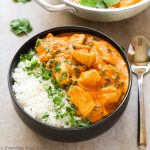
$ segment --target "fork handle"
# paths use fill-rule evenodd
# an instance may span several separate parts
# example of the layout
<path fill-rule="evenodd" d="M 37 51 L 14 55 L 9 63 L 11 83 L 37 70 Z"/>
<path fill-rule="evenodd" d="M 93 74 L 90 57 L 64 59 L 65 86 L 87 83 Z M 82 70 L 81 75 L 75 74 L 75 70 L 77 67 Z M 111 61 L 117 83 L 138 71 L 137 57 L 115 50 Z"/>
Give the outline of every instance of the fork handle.
<path fill-rule="evenodd" d="M 145 114 L 144 103 L 144 99 L 143 84 L 143 73 L 142 75 L 138 75 L 138 144 L 139 148 L 143 149 L 146 148 L 147 144 L 146 135 L 146 131 L 145 118 Z"/>

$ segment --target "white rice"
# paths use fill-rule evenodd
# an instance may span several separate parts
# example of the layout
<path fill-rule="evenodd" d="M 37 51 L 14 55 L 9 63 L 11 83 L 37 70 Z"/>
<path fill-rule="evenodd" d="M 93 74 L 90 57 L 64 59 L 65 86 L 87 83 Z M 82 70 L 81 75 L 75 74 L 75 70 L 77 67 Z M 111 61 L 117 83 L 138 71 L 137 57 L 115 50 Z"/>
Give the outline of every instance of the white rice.
<path fill-rule="evenodd" d="M 29 62 L 30 61 L 24 61 L 26 62 L 21 62 L 19 63 L 17 68 L 14 71 L 12 75 L 15 81 L 13 88 L 17 100 L 27 113 L 33 117 L 34 118 L 44 123 L 51 125 L 51 126 L 62 127 L 66 128 L 71 127 L 71 124 L 66 124 L 67 120 L 69 123 L 70 116 L 65 116 L 65 117 L 61 119 L 57 119 L 56 115 L 58 114 L 54 111 L 54 107 L 53 99 L 50 99 L 45 89 L 45 87 L 46 85 L 51 86 L 53 86 L 51 82 L 51 81 L 37 78 L 32 75 L 28 75 L 26 71 L 23 70 L 25 66 L 27 66 Z M 42 119 L 42 116 L 47 112 L 49 115 L 49 117 L 47 121 L 45 123 Z M 66 107 L 70 106 L 69 102 L 64 98 L 63 101 Z M 66 110 L 67 109 L 63 108 L 62 107 L 61 111 L 63 114 Z M 77 117 L 74 119 L 79 120 L 81 119 Z"/>

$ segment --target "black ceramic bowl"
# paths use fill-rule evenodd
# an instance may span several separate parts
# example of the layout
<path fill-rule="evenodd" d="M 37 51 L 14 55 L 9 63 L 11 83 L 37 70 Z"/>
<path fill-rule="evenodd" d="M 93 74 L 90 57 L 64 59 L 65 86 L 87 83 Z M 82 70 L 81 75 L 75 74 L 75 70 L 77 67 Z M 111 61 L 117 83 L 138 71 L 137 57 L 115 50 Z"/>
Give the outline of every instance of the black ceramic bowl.
<path fill-rule="evenodd" d="M 59 27 L 48 30 L 38 34 L 26 42 L 18 51 L 14 57 L 9 68 L 8 81 L 9 90 L 11 95 L 13 104 L 15 109 L 17 113 L 24 123 L 34 131 L 38 133 L 43 136 L 53 140 L 64 142 L 75 142 L 87 140 L 91 139 L 103 133 L 113 126 L 117 121 L 123 113 L 126 108 L 130 96 L 131 84 L 131 78 L 132 80 L 130 66 L 127 58 L 126 55 L 122 49 L 116 42 L 106 35 L 96 30 L 84 27 L 76 26 L 67 26 L 65 27 Z M 118 51 L 121 55 L 126 63 L 128 69 L 129 79 L 128 89 L 126 94 L 123 100 L 119 106 L 112 114 L 100 121 L 87 127 L 74 128 L 70 128 L 64 129 L 66 128 L 60 128 L 49 126 L 37 121 L 25 112 L 17 101 L 15 95 L 15 94 L 12 89 L 12 84 L 13 86 L 14 81 L 12 77 L 12 73 L 17 66 L 19 59 L 20 54 L 28 53 L 26 52 L 31 48 L 33 48 L 37 39 L 37 38 L 41 38 L 45 37 L 48 33 L 52 33 L 55 35 L 63 33 L 67 33 L 69 32 L 81 32 L 90 34 L 95 35 L 107 41 L 113 45 Z"/>

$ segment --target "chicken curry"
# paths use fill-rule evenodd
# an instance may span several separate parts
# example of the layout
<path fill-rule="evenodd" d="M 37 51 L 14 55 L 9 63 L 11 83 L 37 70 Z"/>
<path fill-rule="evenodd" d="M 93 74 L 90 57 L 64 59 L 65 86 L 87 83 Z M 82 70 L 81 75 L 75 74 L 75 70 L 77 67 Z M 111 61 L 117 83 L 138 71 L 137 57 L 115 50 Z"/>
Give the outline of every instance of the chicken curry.
<path fill-rule="evenodd" d="M 51 71 L 51 76 L 54 78 L 61 88 L 65 90 L 68 98 L 71 102 L 76 108 L 76 112 L 77 116 L 88 119 L 92 124 L 104 118 L 112 113 L 118 106 L 123 99 L 127 90 L 128 84 L 128 72 L 126 64 L 120 54 L 111 44 L 96 36 L 83 33 L 68 33 L 62 34 L 55 36 L 50 33 L 45 38 L 37 40 L 35 48 L 37 52 L 41 62 L 45 64 L 47 68 Z"/>
<path fill-rule="evenodd" d="M 132 5 L 137 3 L 141 1 L 142 0 L 70 0 L 78 4 L 85 6 L 97 8 L 120 8 Z"/>

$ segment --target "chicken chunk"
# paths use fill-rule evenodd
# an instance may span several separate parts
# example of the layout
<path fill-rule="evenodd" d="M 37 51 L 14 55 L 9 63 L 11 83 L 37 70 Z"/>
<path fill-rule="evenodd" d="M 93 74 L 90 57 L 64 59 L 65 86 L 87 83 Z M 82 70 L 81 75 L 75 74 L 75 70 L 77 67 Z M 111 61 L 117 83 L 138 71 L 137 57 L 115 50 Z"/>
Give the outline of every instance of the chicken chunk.
<path fill-rule="evenodd" d="M 122 92 L 121 89 L 119 89 L 113 86 L 109 86 L 101 89 L 100 99 L 99 99 L 101 103 L 105 106 L 109 105 L 114 103 L 115 104 L 119 102 Z"/>
<path fill-rule="evenodd" d="M 82 116 L 87 117 L 92 111 L 95 106 L 94 99 L 93 101 L 92 97 L 81 88 L 78 86 L 74 86 L 73 88 L 69 89 L 68 94 L 68 95 L 70 98 L 72 102 L 79 110 Z"/>
<path fill-rule="evenodd" d="M 100 76 L 98 71 L 94 69 L 91 69 L 87 71 L 81 73 L 80 78 L 79 77 L 78 82 L 79 86 L 80 84 L 86 87 L 90 87 L 95 88 L 99 86 L 100 86 L 101 80 L 101 76 Z"/>
<path fill-rule="evenodd" d="M 35 48 L 40 58 L 40 61 L 43 62 L 47 62 L 50 58 L 49 54 L 48 56 L 47 54 L 44 47 L 40 45 L 41 46 L 35 47 Z"/>
<path fill-rule="evenodd" d="M 87 52 L 91 50 L 91 47 L 88 45 L 77 44 L 75 47 L 75 50 L 81 50 L 79 51 Z"/>
<path fill-rule="evenodd" d="M 95 62 L 96 60 L 96 54 L 92 52 L 90 53 L 88 53 L 80 51 L 73 51 L 75 50 L 71 51 L 72 56 L 79 62 L 82 64 L 83 64 L 90 68 Z"/>
<path fill-rule="evenodd" d="M 85 34 L 73 34 L 70 39 L 70 43 L 75 44 L 73 45 L 79 44 L 83 44 L 83 43 L 85 39 Z"/>
<path fill-rule="evenodd" d="M 115 60 L 113 54 L 111 50 L 113 47 L 106 42 L 105 41 L 101 41 L 92 48 L 95 49 L 99 55 L 100 57 L 105 63 L 114 65 L 115 64 Z"/>
<path fill-rule="evenodd" d="M 98 107 L 100 108 L 96 108 L 92 111 L 90 116 L 89 119 L 92 123 L 96 122 L 107 116 L 108 114 L 107 110 L 103 107 Z"/>

